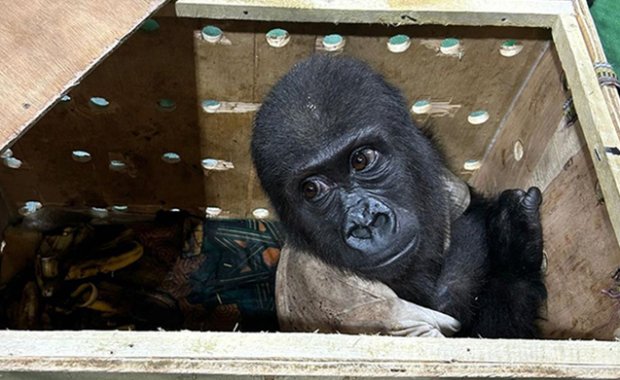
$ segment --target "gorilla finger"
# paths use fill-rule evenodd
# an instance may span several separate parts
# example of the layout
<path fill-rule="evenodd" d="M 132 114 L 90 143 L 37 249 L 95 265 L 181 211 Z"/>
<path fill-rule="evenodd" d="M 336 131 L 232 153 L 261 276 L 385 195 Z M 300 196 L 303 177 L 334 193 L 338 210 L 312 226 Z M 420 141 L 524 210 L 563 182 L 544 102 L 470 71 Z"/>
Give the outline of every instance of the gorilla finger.
<path fill-rule="evenodd" d="M 527 192 L 523 198 L 521 202 L 524 207 L 529 210 L 533 211 L 538 209 L 542 202 L 542 194 L 539 188 L 535 187 L 531 187 Z"/>

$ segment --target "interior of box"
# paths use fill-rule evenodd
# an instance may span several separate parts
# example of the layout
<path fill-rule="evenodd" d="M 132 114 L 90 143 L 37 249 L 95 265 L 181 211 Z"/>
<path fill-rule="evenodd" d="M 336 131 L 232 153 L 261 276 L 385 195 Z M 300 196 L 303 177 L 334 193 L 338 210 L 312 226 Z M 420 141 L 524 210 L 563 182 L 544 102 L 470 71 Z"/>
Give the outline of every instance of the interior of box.
<path fill-rule="evenodd" d="M 612 277 L 618 266 L 620 255 L 589 154 L 569 102 L 570 95 L 548 30 L 531 28 L 304 24 L 184 19 L 161 14 L 148 22 L 59 102 L 5 154 L 0 169 L 0 182 L 8 221 L 14 222 L 37 206 L 86 210 L 99 219 L 126 220 L 135 215 L 151 215 L 160 210 L 185 210 L 199 219 L 207 216 L 210 224 L 186 226 L 194 237 L 197 227 L 221 229 L 225 232 L 241 228 L 263 234 L 260 238 L 263 270 L 257 274 L 268 276 L 275 264 L 280 236 L 271 221 L 275 216 L 256 179 L 248 151 L 253 113 L 269 89 L 295 62 L 323 48 L 323 37 L 334 33 L 344 37 L 346 43 L 343 49 L 329 54 L 347 54 L 365 60 L 403 91 L 418 125 L 431 130 L 441 144 L 451 170 L 478 189 L 490 194 L 507 188 L 537 186 L 544 190 L 543 219 L 545 237 L 546 277 L 549 294 L 543 329 L 546 337 L 613 339 L 614 330 L 620 327 L 620 306 Z M 286 29 L 291 39 L 284 47 L 270 47 L 264 35 L 275 28 Z M 387 44 L 390 37 L 401 34 L 411 37 L 411 45 L 402 53 L 389 52 Z M 235 312 L 220 300 L 216 311 L 204 307 L 195 318 L 215 319 Z M 174 267 L 204 268 L 209 262 L 184 260 L 171 254 L 162 260 Z M 200 30 L 209 25 L 219 28 L 224 34 L 216 44 L 207 40 Z M 160 226 L 142 231 L 144 241 L 156 241 Z M 178 243 L 177 225 L 165 234 L 187 252 L 187 241 Z M 216 224 L 229 219 L 237 221 L 256 218 L 265 220 L 232 225 Z M 231 329 L 231 324 L 213 322 L 208 329 Z M 201 330 L 205 325 L 197 322 L 188 326 Z M 269 289 L 255 290 L 255 294 L 269 294 Z M 198 304 L 206 302 L 199 297 L 189 301 Z M 38 293 L 32 288 L 21 297 Z M 209 299 L 219 299 L 214 290 Z"/>

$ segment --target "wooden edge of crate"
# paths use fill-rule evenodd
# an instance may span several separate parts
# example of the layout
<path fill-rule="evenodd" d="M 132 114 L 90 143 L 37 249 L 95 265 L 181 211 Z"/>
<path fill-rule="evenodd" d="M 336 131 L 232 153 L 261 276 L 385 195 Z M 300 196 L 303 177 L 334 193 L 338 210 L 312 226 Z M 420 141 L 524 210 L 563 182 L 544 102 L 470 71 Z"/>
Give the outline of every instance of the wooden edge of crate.
<path fill-rule="evenodd" d="M 611 116 L 619 111 L 609 104 L 600 85 L 593 67 L 593 63 L 577 15 L 560 15 L 552 29 L 553 38 L 573 96 L 573 100 L 588 147 L 604 197 L 610 220 L 614 228 L 617 241 L 620 242 L 620 155 L 616 154 L 620 144 L 620 139 L 617 128 Z M 617 93 L 611 95 L 617 97 Z"/>
<path fill-rule="evenodd" d="M 11 372 L 84 373 L 184 374 L 265 376 L 270 375 L 307 376 L 403 377 L 450 378 L 466 377 L 525 378 L 589 378 L 606 379 L 616 378 L 620 372 L 620 342 L 462 339 L 418 338 L 297 333 L 207 333 L 203 332 L 57 331 L 43 332 L 1 331 L 0 336 L 0 374 Z"/>
<path fill-rule="evenodd" d="M 339 0 L 326 1 L 314 0 L 291 0 L 287 1 L 271 0 L 254 1 L 250 0 L 177 0 L 176 5 L 177 16 L 219 19 L 264 20 L 282 20 L 297 22 L 369 23 L 379 23 L 393 25 L 419 24 L 458 25 L 487 25 L 510 26 L 551 27 L 559 14 L 574 14 L 573 0 L 465 0 L 461 1 L 445 0 L 361 0 L 357 1 Z"/>

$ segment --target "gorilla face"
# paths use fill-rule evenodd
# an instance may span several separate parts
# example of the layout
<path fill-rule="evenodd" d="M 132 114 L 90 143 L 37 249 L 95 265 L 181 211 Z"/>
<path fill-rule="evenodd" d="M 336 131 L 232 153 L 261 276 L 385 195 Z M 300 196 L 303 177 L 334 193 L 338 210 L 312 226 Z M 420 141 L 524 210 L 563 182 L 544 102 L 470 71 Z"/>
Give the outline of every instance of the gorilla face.
<path fill-rule="evenodd" d="M 252 152 L 259 178 L 288 232 L 288 243 L 316 254 L 326 262 L 380 280 L 397 276 L 419 258 L 440 255 L 445 234 L 447 205 L 443 201 L 441 174 L 443 163 L 429 141 L 413 124 L 402 96 L 366 65 L 358 61 L 319 55 L 298 64 L 276 84 L 265 100 L 255 119 Z"/>

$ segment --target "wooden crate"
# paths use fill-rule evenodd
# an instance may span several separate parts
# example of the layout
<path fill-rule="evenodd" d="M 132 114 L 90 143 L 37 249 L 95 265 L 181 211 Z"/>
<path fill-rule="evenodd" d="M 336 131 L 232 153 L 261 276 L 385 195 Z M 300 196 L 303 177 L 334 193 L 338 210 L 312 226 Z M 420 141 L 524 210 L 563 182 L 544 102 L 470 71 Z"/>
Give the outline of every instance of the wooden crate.
<path fill-rule="evenodd" d="M 252 114 L 271 85 L 297 61 L 319 49 L 321 37 L 334 32 L 346 37 L 344 53 L 367 60 L 403 91 L 408 101 L 432 100 L 434 113 L 412 116 L 439 136 L 452 169 L 479 189 L 491 193 L 508 187 L 537 185 L 544 190 L 543 217 L 549 298 L 544 327 L 546 338 L 611 340 L 620 323 L 620 304 L 602 293 L 620 262 L 620 138 L 620 102 L 616 90 L 599 85 L 593 63 L 606 61 L 586 7 L 581 0 L 356 1 L 332 0 L 252 1 L 180 0 L 159 10 L 164 0 L 76 2 L 58 5 L 36 0 L 25 6 L 16 2 L 5 5 L 4 33 L 0 33 L 0 50 L 3 54 L 0 80 L 0 140 L 22 164 L 18 169 L 0 166 L 2 226 L 28 201 L 75 207 L 110 207 L 121 204 L 138 213 L 179 206 L 204 215 L 206 207 L 219 207 L 222 217 L 251 217 L 257 208 L 270 208 L 256 181 L 248 151 Z M 447 340 L 310 334 L 264 334 L 176 332 L 36 332 L 0 331 L 0 374 L 6 378 L 27 378 L 44 373 L 50 378 L 97 378 L 110 371 L 116 379 L 136 376 L 190 378 L 194 375 L 258 377 L 383 377 L 620 378 L 620 343 L 597 341 L 523 341 L 456 339 Z M 402 33 L 412 37 L 412 46 L 403 54 L 392 54 L 385 48 L 388 37 Z M 292 40 L 278 50 L 267 45 L 264 33 L 275 27 L 287 29 Z M 202 38 L 200 29 L 209 24 L 223 29 L 226 43 L 211 44 Z M 442 55 L 437 48 L 446 37 L 458 38 L 463 49 L 456 56 Z M 524 48 L 514 57 L 503 57 L 498 50 L 505 40 L 518 40 Z M 233 163 L 234 170 L 204 170 L 200 163 L 207 157 Z M 489 112 L 489 120 L 476 126 L 467 122 L 468 114 L 481 108 Z M 571 96 L 579 119 L 575 124 L 566 117 L 564 105 Z M 73 150 L 89 151 L 93 159 L 86 163 L 71 159 Z M 204 100 L 218 100 L 222 105 L 217 112 L 206 112 L 202 106 Z M 165 152 L 177 153 L 182 161 L 171 165 L 161 159 Z M 107 98 L 109 106 L 100 108 L 89 101 L 94 96 Z M 110 170 L 112 159 L 125 163 L 123 170 Z"/>

